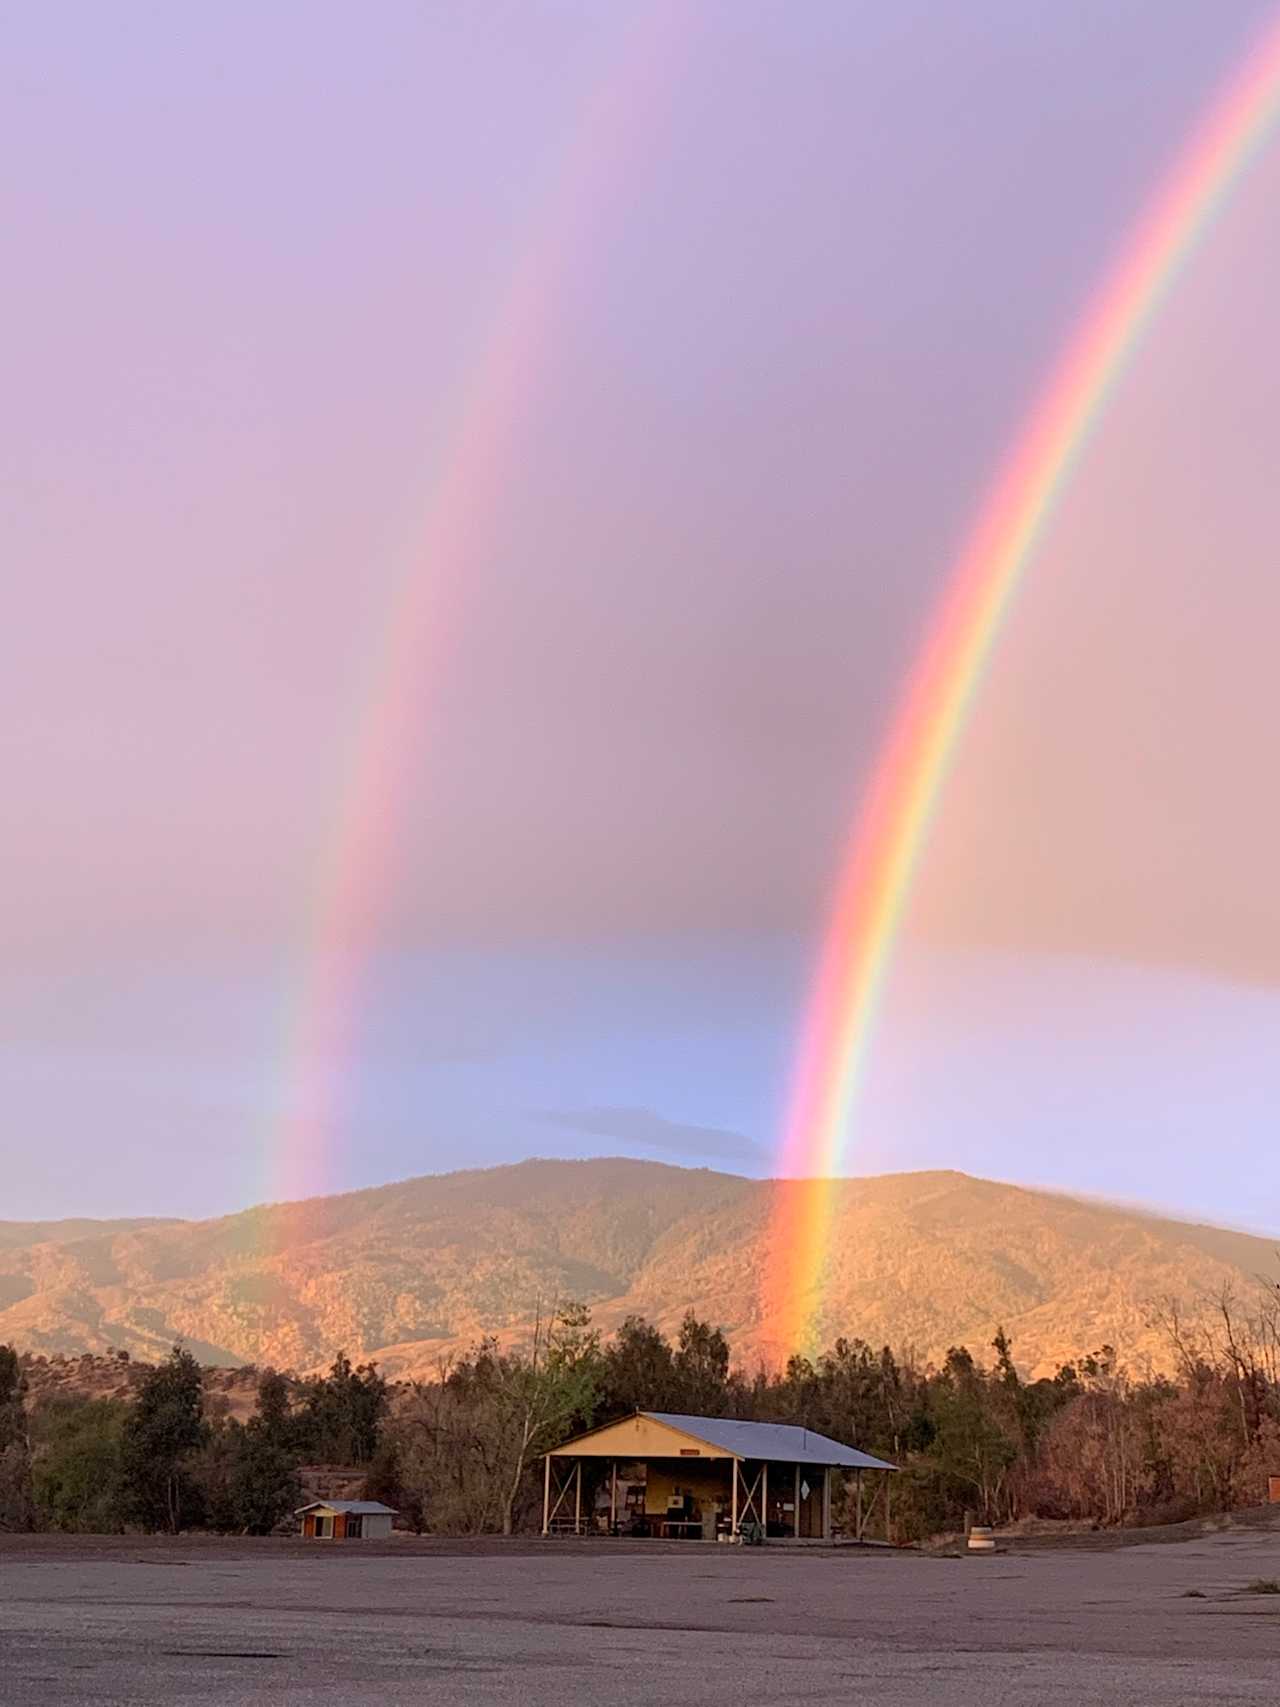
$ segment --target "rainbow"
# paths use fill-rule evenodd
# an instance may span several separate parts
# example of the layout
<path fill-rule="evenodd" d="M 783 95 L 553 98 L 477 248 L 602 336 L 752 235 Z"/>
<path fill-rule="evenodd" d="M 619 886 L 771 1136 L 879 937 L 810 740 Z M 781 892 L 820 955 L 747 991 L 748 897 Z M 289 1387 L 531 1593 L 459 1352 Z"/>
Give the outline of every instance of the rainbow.
<path fill-rule="evenodd" d="M 1210 106 L 1093 297 L 997 474 L 951 572 L 902 696 L 853 829 L 831 910 L 794 1075 L 789 1115 L 780 1149 L 762 1306 L 762 1339 L 784 1355 L 810 1346 L 831 1237 L 839 1174 L 895 942 L 929 826 L 972 704 L 1012 600 L 1087 444 L 1154 316 L 1243 173 L 1267 141 L 1280 113 L 1280 19 L 1276 20 Z"/>
<path fill-rule="evenodd" d="M 338 789 L 300 908 L 298 941 L 282 1003 L 279 1075 L 261 1146 L 266 1162 L 265 1196 L 278 1203 L 337 1189 L 336 1149 L 364 1002 L 364 987 L 383 923 L 382 906 L 392 881 L 408 780 L 427 746 L 428 710 L 444 659 L 447 635 L 468 577 L 481 557 L 490 520 L 500 506 L 513 440 L 530 406 L 563 298 L 566 274 L 617 199 L 618 178 L 656 122 L 692 36 L 674 0 L 662 0 L 620 24 L 602 75 L 585 97 L 544 195 L 532 214 L 510 277 L 488 320 L 487 335 L 455 401 L 453 426 L 435 469 L 414 548 L 384 600 L 352 694 L 345 748 L 337 757 Z"/>

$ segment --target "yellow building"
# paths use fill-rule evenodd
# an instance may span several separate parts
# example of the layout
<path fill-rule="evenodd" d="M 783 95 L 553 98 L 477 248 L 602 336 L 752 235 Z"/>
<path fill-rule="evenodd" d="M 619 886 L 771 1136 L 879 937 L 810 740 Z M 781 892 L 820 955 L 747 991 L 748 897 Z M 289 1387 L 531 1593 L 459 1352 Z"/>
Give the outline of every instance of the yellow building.
<path fill-rule="evenodd" d="M 831 1539 L 831 1470 L 853 1471 L 858 1483 L 857 1510 L 862 1511 L 861 1480 L 864 1472 L 894 1472 L 896 1466 L 799 1426 L 640 1411 L 627 1418 L 592 1430 L 550 1452 L 545 1459 L 543 1533 L 624 1533 L 695 1539 L 770 1538 L 819 1541 Z"/>

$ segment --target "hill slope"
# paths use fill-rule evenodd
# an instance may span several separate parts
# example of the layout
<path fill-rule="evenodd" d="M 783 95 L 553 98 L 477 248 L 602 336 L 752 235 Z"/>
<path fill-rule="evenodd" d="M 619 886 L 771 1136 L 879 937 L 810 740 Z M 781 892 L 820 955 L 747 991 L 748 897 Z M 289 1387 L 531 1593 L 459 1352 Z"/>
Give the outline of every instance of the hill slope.
<path fill-rule="evenodd" d="M 180 1336 L 206 1363 L 269 1362 L 302 1370 L 320 1365 L 338 1347 L 378 1359 L 393 1375 L 424 1372 L 441 1352 L 467 1345 L 485 1331 L 518 1338 L 539 1299 L 584 1298 L 606 1329 L 635 1312 L 673 1330 L 688 1307 L 726 1327 L 738 1359 L 777 1354 L 761 1328 L 759 1298 L 775 1184 L 639 1161 L 546 1161 L 440 1176 L 202 1222 L 0 1224 L 0 1339 L 30 1350 L 68 1353 L 122 1348 L 152 1358 Z M 1268 1240 L 940 1171 L 883 1176 L 838 1186 L 834 1252 L 820 1332 L 825 1342 L 839 1332 L 937 1357 L 955 1342 L 983 1351 L 1002 1322 L 1021 1366 L 1034 1373 L 1109 1341 L 1125 1358 L 1164 1361 L 1165 1348 L 1147 1318 L 1161 1298 L 1216 1292 L 1226 1280 L 1244 1290 L 1276 1267 Z"/>

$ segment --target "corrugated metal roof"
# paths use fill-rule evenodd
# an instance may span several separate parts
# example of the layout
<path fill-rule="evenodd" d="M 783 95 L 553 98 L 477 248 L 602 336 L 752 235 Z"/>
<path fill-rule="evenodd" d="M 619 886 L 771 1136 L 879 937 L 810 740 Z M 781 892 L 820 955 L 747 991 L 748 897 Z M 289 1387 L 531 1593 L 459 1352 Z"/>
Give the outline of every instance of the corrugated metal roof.
<path fill-rule="evenodd" d="M 800 1426 L 646 1411 L 641 1414 L 682 1431 L 739 1458 L 764 1459 L 793 1463 L 896 1471 L 896 1466 Z"/>
<path fill-rule="evenodd" d="M 350 1515 L 372 1515 L 377 1514 L 396 1515 L 394 1509 L 380 1502 L 364 1500 L 340 1500 L 316 1500 L 296 1510 L 294 1515 L 299 1516 L 311 1511 L 321 1510 Z"/>

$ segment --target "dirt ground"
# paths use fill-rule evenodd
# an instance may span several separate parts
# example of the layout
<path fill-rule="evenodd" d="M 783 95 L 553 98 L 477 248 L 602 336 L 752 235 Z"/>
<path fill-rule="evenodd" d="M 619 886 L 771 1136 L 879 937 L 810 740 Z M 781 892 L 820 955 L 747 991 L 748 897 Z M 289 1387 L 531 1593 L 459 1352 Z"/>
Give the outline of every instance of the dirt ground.
<path fill-rule="evenodd" d="M 724 1707 L 731 1703 L 1037 1703 L 1274 1703 L 1280 1695 L 1280 1595 L 1257 1593 L 1249 1585 L 1280 1576 L 1280 1529 L 1259 1523 L 1157 1544 L 1078 1546 L 1029 1539 L 992 1558 L 948 1557 L 879 1550 L 736 1549 L 637 1542 L 314 1543 L 140 1538 L 0 1537 L 0 1703 L 355 1703 L 441 1702 L 503 1707 L 564 1707 L 567 1702 Z"/>

